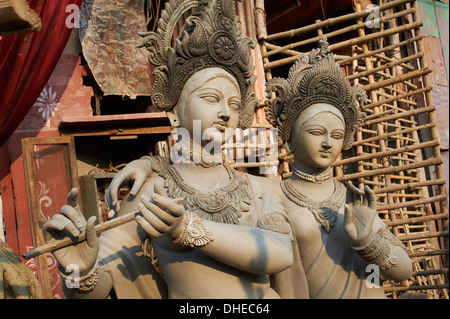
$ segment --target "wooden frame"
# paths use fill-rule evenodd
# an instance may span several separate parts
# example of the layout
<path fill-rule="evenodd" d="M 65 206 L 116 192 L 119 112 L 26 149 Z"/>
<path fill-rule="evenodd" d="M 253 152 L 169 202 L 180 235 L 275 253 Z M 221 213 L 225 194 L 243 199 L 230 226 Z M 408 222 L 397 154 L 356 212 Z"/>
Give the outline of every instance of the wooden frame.
<path fill-rule="evenodd" d="M 57 151 L 63 152 L 66 175 L 67 187 L 69 190 L 74 187 L 79 187 L 77 168 L 77 163 L 75 153 L 74 137 L 62 136 L 64 137 L 22 138 L 23 158 L 28 202 L 33 243 L 35 247 L 45 244 L 39 218 L 41 209 L 40 205 L 36 167 L 35 146 L 42 145 L 49 145 L 58 147 Z M 52 288 L 50 284 L 50 277 L 46 255 L 42 255 L 36 258 L 36 264 L 37 274 L 43 290 L 44 298 L 53 298 Z M 81 200 L 79 202 L 81 207 Z"/>

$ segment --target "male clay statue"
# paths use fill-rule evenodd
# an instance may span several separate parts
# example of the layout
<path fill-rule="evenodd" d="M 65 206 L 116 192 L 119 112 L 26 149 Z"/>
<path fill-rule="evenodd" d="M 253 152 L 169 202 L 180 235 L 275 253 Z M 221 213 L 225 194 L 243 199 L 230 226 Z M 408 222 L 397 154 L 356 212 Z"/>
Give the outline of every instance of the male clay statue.
<path fill-rule="evenodd" d="M 157 33 L 144 33 L 144 44 L 151 53 L 149 59 L 155 66 L 156 81 L 152 93 L 153 104 L 167 112 L 172 124 L 182 132 L 178 153 L 188 161 L 166 166 L 159 175 L 148 179 L 136 196 L 131 196 L 122 202 L 119 215 L 136 210 L 140 212 L 135 221 L 105 232 L 98 239 L 94 231 L 94 218 L 85 221 L 76 201 L 77 189 L 68 195 L 68 204 L 42 228 L 47 241 L 57 240 L 69 232 L 74 236 L 86 231 L 86 241 L 54 252 L 63 277 L 71 277 L 70 264 L 79 267 L 78 285 L 65 288 L 69 297 L 106 297 L 113 291 L 118 297 L 133 298 L 279 298 L 278 294 L 270 287 L 269 274 L 278 273 L 290 267 L 293 262 L 293 237 L 289 221 L 279 198 L 273 197 L 265 179 L 246 175 L 222 164 L 222 156 L 207 150 L 218 150 L 230 138 L 237 127 L 244 129 L 251 124 L 256 101 L 252 88 L 252 65 L 248 53 L 249 40 L 240 36 L 239 26 L 236 20 L 233 0 L 202 1 L 186 22 L 184 29 L 174 48 L 170 47 L 173 27 L 194 1 L 171 0 L 162 15 Z M 201 141 L 195 138 L 196 129 L 200 131 Z"/>
<path fill-rule="evenodd" d="M 376 198 L 372 190 L 366 186 L 364 190 L 356 189 L 350 181 L 346 187 L 334 180 L 331 165 L 342 150 L 351 148 L 354 133 L 361 123 L 364 114 L 357 109 L 365 103 L 366 95 L 361 89 L 351 87 L 329 51 L 325 37 L 320 43 L 320 48 L 297 62 L 291 69 L 287 79 L 275 78 L 267 83 L 267 95 L 277 94 L 275 99 L 267 101 L 266 118 L 278 129 L 279 137 L 288 144 L 294 155 L 293 176 L 281 182 L 274 193 L 283 203 L 291 221 L 296 238 L 296 256 L 293 267 L 272 277 L 272 286 L 283 296 L 290 297 L 294 294 L 283 294 L 288 285 L 293 285 L 297 292 L 295 296 L 314 298 L 386 298 L 383 289 L 376 285 L 381 275 L 385 278 L 399 281 L 411 278 L 412 266 L 403 244 L 392 235 L 376 213 Z M 133 179 L 132 170 L 144 176 L 151 172 L 148 160 L 143 159 L 132 162 L 113 180 L 107 197 L 111 206 L 117 202 L 117 189 L 124 180 Z M 141 183 L 135 183 L 133 192 L 140 187 Z"/>

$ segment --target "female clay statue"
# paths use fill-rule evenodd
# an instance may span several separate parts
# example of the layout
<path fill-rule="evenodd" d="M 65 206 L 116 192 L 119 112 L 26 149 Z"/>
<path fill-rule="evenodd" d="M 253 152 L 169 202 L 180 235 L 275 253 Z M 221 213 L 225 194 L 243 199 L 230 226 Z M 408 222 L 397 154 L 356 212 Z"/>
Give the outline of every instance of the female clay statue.
<path fill-rule="evenodd" d="M 314 298 L 386 298 L 383 289 L 377 285 L 381 274 L 384 278 L 400 281 L 411 277 L 412 266 L 403 244 L 392 235 L 376 213 L 376 198 L 369 186 L 362 190 L 356 189 L 350 181 L 346 187 L 334 180 L 331 165 L 342 150 L 350 148 L 355 130 L 361 124 L 363 115 L 357 108 L 365 102 L 366 96 L 362 90 L 351 87 L 329 51 L 325 37 L 320 43 L 320 48 L 312 51 L 310 55 L 300 60 L 291 68 L 288 79 L 275 78 L 267 83 L 268 97 L 275 93 L 276 98 L 266 101 L 267 107 L 266 111 L 267 119 L 278 129 L 279 137 L 288 144 L 294 155 L 293 174 L 289 179 L 282 181 L 273 195 L 281 199 L 287 211 L 296 238 L 294 266 L 271 277 L 272 285 L 280 295 L 289 297 L 296 296 Z M 142 159 L 131 163 L 113 180 L 107 198 L 111 206 L 116 202 L 118 186 L 125 180 L 134 178 L 135 172 L 145 176 L 151 171 L 148 160 Z M 283 294 L 290 284 L 297 290 L 296 294 Z M 133 187 L 135 191 L 141 185 L 138 181 Z"/>
<path fill-rule="evenodd" d="M 383 289 L 377 285 L 380 273 L 384 278 L 400 281 L 411 277 L 412 266 L 404 246 L 387 228 L 376 213 L 376 196 L 367 185 L 363 190 L 356 189 L 350 181 L 346 187 L 333 179 L 331 164 L 335 161 L 342 149 L 347 149 L 351 147 L 355 130 L 361 123 L 363 115 L 358 109 L 359 104 L 364 104 L 366 97 L 365 92 L 358 88 L 352 88 L 329 50 L 328 44 L 325 38 L 320 41 L 319 49 L 315 50 L 292 66 L 287 79 L 275 78 L 267 83 L 267 94 L 276 93 L 276 99 L 267 101 L 266 115 L 269 121 L 278 129 L 279 137 L 288 144 L 295 157 L 292 166 L 293 173 L 290 178 L 281 182 L 283 200 L 291 220 L 308 285 L 309 298 L 386 298 Z"/>
<path fill-rule="evenodd" d="M 105 232 L 98 239 L 93 229 L 95 219 L 84 220 L 76 201 L 77 190 L 73 190 L 69 195 L 67 205 L 42 228 L 47 241 L 56 240 L 67 231 L 74 236 L 86 230 L 86 241 L 54 252 L 64 278 L 71 278 L 74 264 L 80 272 L 75 279 L 80 284 L 65 288 L 69 297 L 105 297 L 114 292 L 118 297 L 133 298 L 279 298 L 270 285 L 268 275 L 291 267 L 293 260 L 293 237 L 288 219 L 278 198 L 273 198 L 264 178 L 250 177 L 222 164 L 222 156 L 206 151 L 207 145 L 212 150 L 219 148 L 233 135 L 233 129 L 246 127 L 251 124 L 255 103 L 251 80 L 252 66 L 248 54 L 248 39 L 241 38 L 235 18 L 233 1 L 202 1 L 194 13 L 187 21 L 183 32 L 173 48 L 166 46 L 168 31 L 186 9 L 179 0 L 171 0 L 159 24 L 158 33 L 145 33 L 144 44 L 151 53 L 150 59 L 156 66 L 156 81 L 152 94 L 154 104 L 167 112 L 173 126 L 182 131 L 179 152 L 188 161 L 173 164 L 163 169 L 158 176 L 148 179 L 137 195 L 123 201 L 118 215 L 139 210 L 135 221 Z M 201 141 L 195 138 L 196 130 L 200 131 Z"/>

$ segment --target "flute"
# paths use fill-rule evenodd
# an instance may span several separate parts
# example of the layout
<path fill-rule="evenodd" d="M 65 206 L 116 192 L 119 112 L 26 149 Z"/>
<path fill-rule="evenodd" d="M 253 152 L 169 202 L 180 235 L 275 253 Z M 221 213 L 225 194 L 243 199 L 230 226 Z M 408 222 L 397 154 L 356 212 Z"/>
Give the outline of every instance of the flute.
<path fill-rule="evenodd" d="M 49 252 L 65 247 L 82 242 L 86 239 L 85 232 L 79 236 L 71 238 L 69 237 L 53 242 L 47 243 L 21 255 L 25 259 L 29 259 L 40 255 Z M 103 232 L 119 226 L 129 222 L 135 219 L 136 215 L 141 213 L 139 211 L 135 211 L 113 219 L 111 220 L 95 226 L 95 231 L 97 235 Z"/>
<path fill-rule="evenodd" d="M 52 252 L 58 249 L 79 243 L 86 239 L 85 232 L 79 236 L 71 238 L 67 237 L 61 240 L 56 241 L 45 244 L 21 255 L 24 259 L 28 259 L 36 257 L 40 255 L 48 252 Z M 95 231 L 97 235 L 101 233 L 119 226 L 134 220 L 137 215 L 141 215 L 140 211 L 135 211 L 123 215 L 101 224 L 95 226 Z M 174 202 L 178 204 L 182 204 L 184 200 L 175 200 Z"/>

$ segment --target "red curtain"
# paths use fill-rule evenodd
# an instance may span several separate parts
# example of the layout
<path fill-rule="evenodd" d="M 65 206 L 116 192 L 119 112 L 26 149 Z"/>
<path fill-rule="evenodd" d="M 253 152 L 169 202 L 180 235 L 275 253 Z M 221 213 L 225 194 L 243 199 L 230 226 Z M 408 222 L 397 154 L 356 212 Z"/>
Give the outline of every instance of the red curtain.
<path fill-rule="evenodd" d="M 34 33 L 2 37 L 0 41 L 0 147 L 7 141 L 32 107 L 51 75 L 63 51 L 72 31 L 73 20 L 70 15 L 74 12 L 68 5 L 74 4 L 80 7 L 82 0 L 28 0 L 29 6 L 37 12 L 41 19 L 42 25 L 42 30 Z M 72 23 L 66 24 L 66 20 Z"/>

